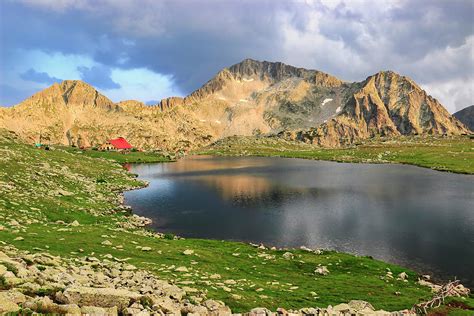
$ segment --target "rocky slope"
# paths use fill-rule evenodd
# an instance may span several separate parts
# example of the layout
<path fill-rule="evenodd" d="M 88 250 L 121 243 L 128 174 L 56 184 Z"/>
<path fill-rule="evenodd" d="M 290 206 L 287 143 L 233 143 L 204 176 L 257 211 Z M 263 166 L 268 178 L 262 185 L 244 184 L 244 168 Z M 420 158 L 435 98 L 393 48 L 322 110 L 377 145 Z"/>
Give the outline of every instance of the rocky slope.
<path fill-rule="evenodd" d="M 173 150 L 185 147 L 190 143 L 201 143 L 207 139 L 208 132 L 206 126 L 199 126 L 199 121 L 185 109 L 181 111 L 168 111 L 164 112 L 158 107 L 150 107 L 138 101 L 125 101 L 114 103 L 91 86 L 81 81 L 65 81 L 60 84 L 56 83 L 50 87 L 36 94 L 14 107 L 1 109 L 0 116 L 0 127 L 4 127 L 17 133 L 30 142 L 39 142 L 59 144 L 83 146 L 95 146 L 118 136 L 126 137 L 134 146 L 142 148 L 163 148 Z"/>
<path fill-rule="evenodd" d="M 314 143 L 324 146 L 336 147 L 376 136 L 390 136 L 427 134 L 432 135 L 458 135 L 467 132 L 467 128 L 455 118 L 449 114 L 445 108 L 435 99 L 430 96 L 410 79 L 390 71 L 378 73 L 369 77 L 364 82 L 351 84 L 350 89 L 347 91 L 336 115 L 319 126 L 305 130 L 284 132 L 283 135 L 292 139 L 299 139 L 310 143 Z"/>
<path fill-rule="evenodd" d="M 375 74 L 362 82 L 348 83 L 319 71 L 293 67 L 282 63 L 264 62 L 248 59 L 222 70 L 208 82 L 185 98 L 173 97 L 163 100 L 155 106 L 145 106 L 142 102 L 128 101 L 114 103 L 86 83 L 79 81 L 67 81 L 51 86 L 10 109 L 0 109 L 0 125 L 16 132 L 29 141 L 38 141 L 40 134 L 45 142 L 68 144 L 83 146 L 97 145 L 110 138 L 124 136 L 135 146 L 145 148 L 159 148 L 169 150 L 185 150 L 203 145 L 223 137 L 237 135 L 247 136 L 263 134 L 279 134 L 286 138 L 334 147 L 379 135 L 392 136 L 415 134 L 461 134 L 467 132 L 467 128 L 449 114 L 439 102 L 430 96 L 410 79 L 389 71 Z"/>
<path fill-rule="evenodd" d="M 474 131 L 474 104 L 470 106 L 465 108 L 453 114 L 454 117 L 456 118 L 472 131 Z"/>
<path fill-rule="evenodd" d="M 31 253 L 27 251 L 21 251 L 9 245 L 0 246 L 0 277 L 2 281 L 0 285 L 0 313 L 25 314 L 33 313 L 79 315 L 194 315 L 198 316 L 213 315 L 233 315 L 230 308 L 220 301 L 201 299 L 202 303 L 191 303 L 183 289 L 159 279 L 152 273 L 138 269 L 134 266 L 110 255 L 104 260 L 89 256 L 72 259 L 63 258 L 46 253 Z M 283 315 L 345 315 L 349 314 L 368 315 L 417 315 L 412 310 L 406 310 L 395 312 L 377 311 L 370 303 L 359 300 L 323 308 L 305 308 L 288 312 L 280 307 L 276 313 L 264 308 L 255 308 L 244 314 L 250 316 Z M 467 291 L 461 285 L 458 291 Z"/>

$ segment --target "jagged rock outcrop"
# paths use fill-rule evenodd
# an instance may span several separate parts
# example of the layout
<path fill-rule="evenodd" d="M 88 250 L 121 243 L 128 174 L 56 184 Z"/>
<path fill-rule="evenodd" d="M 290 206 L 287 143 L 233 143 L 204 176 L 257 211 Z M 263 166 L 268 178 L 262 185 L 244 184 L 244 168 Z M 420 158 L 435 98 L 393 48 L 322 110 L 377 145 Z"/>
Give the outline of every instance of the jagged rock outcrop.
<path fill-rule="evenodd" d="M 470 106 L 465 108 L 453 114 L 454 117 L 456 118 L 472 131 L 474 131 L 474 104 Z"/>
<path fill-rule="evenodd" d="M 185 102 L 183 98 L 179 97 L 168 97 L 170 98 L 163 99 L 160 101 L 159 106 L 161 110 L 165 110 L 173 108 L 177 106 L 180 106 L 185 104 Z"/>
<path fill-rule="evenodd" d="M 390 71 L 380 72 L 361 82 L 348 83 L 320 71 L 294 67 L 278 62 L 247 60 L 222 70 L 213 78 L 187 97 L 172 97 L 162 100 L 156 106 L 147 106 L 140 102 L 131 100 L 114 103 L 91 86 L 81 81 L 65 81 L 41 91 L 14 107 L 0 110 L 0 126 L 14 131 L 29 141 L 38 142 L 41 134 L 41 142 L 85 146 L 97 146 L 109 139 L 121 136 L 126 138 L 134 146 L 147 149 L 164 149 L 170 151 L 187 150 L 201 146 L 220 138 L 237 135 L 246 136 L 265 134 L 277 134 L 292 140 L 299 140 L 323 146 L 339 146 L 379 135 L 390 136 L 421 134 L 444 135 L 455 135 L 468 132 L 467 128 L 447 112 L 445 108 L 410 79 Z"/>
<path fill-rule="evenodd" d="M 352 143 L 359 140 L 378 136 L 417 135 L 421 134 L 438 135 L 457 135 L 467 132 L 466 127 L 449 113 L 437 100 L 430 96 L 409 78 L 397 74 L 391 71 L 384 71 L 369 77 L 359 85 L 359 89 L 347 96 L 347 101 L 342 106 L 340 113 L 328 121 L 315 128 L 291 133 L 282 133 L 286 138 L 298 139 L 319 145 L 333 147 Z"/>

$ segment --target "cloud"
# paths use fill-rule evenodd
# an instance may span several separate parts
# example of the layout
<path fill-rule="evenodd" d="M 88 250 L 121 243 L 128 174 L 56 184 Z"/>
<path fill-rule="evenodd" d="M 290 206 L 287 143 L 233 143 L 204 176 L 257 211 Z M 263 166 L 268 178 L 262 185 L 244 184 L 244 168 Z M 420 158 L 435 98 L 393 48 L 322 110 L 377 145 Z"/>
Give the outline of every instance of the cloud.
<path fill-rule="evenodd" d="M 445 82 L 436 83 L 430 84 L 430 83 L 420 85 L 433 96 L 434 96 L 443 104 L 450 104 L 449 110 L 453 113 L 458 111 L 466 107 L 474 104 L 474 79 L 471 78 L 466 80 L 460 79 L 453 80 Z"/>
<path fill-rule="evenodd" d="M 56 82 L 61 82 L 62 80 L 58 78 L 54 77 L 52 77 L 45 72 L 38 72 L 32 68 L 30 68 L 30 69 L 20 75 L 20 77 L 24 80 L 31 81 L 39 83 L 52 84 Z"/>
<path fill-rule="evenodd" d="M 184 94 L 177 88 L 172 76 L 159 74 L 144 68 L 140 68 L 124 70 L 115 68 L 111 71 L 111 79 L 122 87 L 121 89 L 107 90 L 102 89 L 102 92 L 114 101 L 137 99 L 143 102 L 151 100 L 159 100 L 171 96 L 181 96 Z"/>
<path fill-rule="evenodd" d="M 451 112 L 461 103 L 471 104 L 472 100 L 456 82 L 470 82 L 474 77 L 472 16 L 474 2 L 467 0 L 450 1 L 434 0 L 409 0 L 375 1 L 360 0 L 255 1 L 251 0 L 231 1 L 205 0 L 200 1 L 170 0 L 157 1 L 144 0 L 138 5 L 133 0 L 57 0 L 24 0 L 20 2 L 0 1 L 2 16 L 0 23 L 2 54 L 10 54 L 12 49 L 37 50 L 53 54 L 86 56 L 94 63 L 84 66 L 90 68 L 98 65 L 110 69 L 128 70 L 145 69 L 172 79 L 173 91 L 181 91 L 186 94 L 203 84 L 222 68 L 248 58 L 284 62 L 303 67 L 319 69 L 333 74 L 345 80 L 358 81 L 380 70 L 391 69 L 413 78 L 423 86 L 433 90 L 427 92 L 441 99 Z M 449 85 L 458 99 L 439 95 Z M 48 69 L 40 69 L 37 64 L 31 68 L 62 78 Z M 101 79 L 107 87 L 114 85 Z M 15 30 L 11 31 L 10 25 L 15 25 Z M 18 20 L 29 21 L 22 24 Z"/>
<path fill-rule="evenodd" d="M 81 66 L 77 68 L 81 75 L 82 80 L 98 88 L 107 90 L 112 89 L 118 89 L 122 87 L 111 79 L 111 74 L 112 72 L 110 68 L 100 65 L 102 66 L 94 66 L 89 68 L 87 67 Z"/>

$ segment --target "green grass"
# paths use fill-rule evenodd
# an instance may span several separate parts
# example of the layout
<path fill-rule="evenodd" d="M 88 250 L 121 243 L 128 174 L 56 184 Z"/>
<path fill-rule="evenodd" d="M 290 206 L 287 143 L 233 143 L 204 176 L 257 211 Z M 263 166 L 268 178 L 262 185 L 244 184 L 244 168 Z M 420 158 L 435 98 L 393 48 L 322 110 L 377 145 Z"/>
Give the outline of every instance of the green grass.
<path fill-rule="evenodd" d="M 155 273 L 163 279 L 181 286 L 187 286 L 206 293 L 208 298 L 224 300 L 235 312 L 242 312 L 258 306 L 264 306 L 274 310 L 278 307 L 297 308 L 333 305 L 355 299 L 370 301 L 377 309 L 394 310 L 405 309 L 431 296 L 429 289 L 416 284 L 417 274 L 398 266 L 368 258 L 330 251 L 325 251 L 320 255 L 300 250 L 290 250 L 296 257 L 291 260 L 284 259 L 282 250 L 263 250 L 244 243 L 214 240 L 159 238 L 141 229 L 129 230 L 119 228 L 118 224 L 124 221 L 127 215 L 120 204 L 120 195 L 122 190 L 139 187 L 144 184 L 124 170 L 119 164 L 110 160 L 93 158 L 74 150 L 59 149 L 48 151 L 40 150 L 20 143 L 7 133 L 0 131 L 0 226 L 0 240 L 18 248 L 34 252 L 45 251 L 66 257 L 91 256 L 102 258 L 109 254 Z M 394 275 L 406 270 L 409 276 L 409 282 L 384 278 L 388 267 Z M 318 265 L 328 266 L 330 274 L 325 276 L 316 275 L 314 271 Z M 81 225 L 76 227 L 65 225 L 76 219 Z M 153 249 L 149 252 L 141 251 L 137 246 L 147 246 Z M 185 249 L 194 249 L 194 255 L 183 255 Z M 174 269 L 181 266 L 187 267 L 188 272 L 179 272 Z M 101 245 L 104 240 L 112 241 L 112 246 Z M 225 280 L 235 280 L 237 284 L 225 284 Z M 220 279 L 210 278 L 214 274 L 220 274 Z"/>
<path fill-rule="evenodd" d="M 337 161 L 337 162 L 394 163 L 409 164 L 441 171 L 448 171 L 458 173 L 474 174 L 474 140 L 467 136 L 451 137 L 429 137 L 413 136 L 393 139 L 378 138 L 346 148 L 322 148 L 298 142 L 290 142 L 278 138 L 260 137 L 231 137 L 217 142 L 205 148 L 196 151 L 197 154 L 214 155 L 225 155 L 234 156 L 238 155 L 259 156 L 272 156 Z"/>
<path fill-rule="evenodd" d="M 145 152 L 133 151 L 129 152 L 107 151 L 101 151 L 97 150 L 87 149 L 82 150 L 77 148 L 71 147 L 58 147 L 72 153 L 78 153 L 88 157 L 97 158 L 102 158 L 111 160 L 115 161 L 119 163 L 148 163 L 171 162 L 176 160 L 172 156 L 154 152 Z"/>

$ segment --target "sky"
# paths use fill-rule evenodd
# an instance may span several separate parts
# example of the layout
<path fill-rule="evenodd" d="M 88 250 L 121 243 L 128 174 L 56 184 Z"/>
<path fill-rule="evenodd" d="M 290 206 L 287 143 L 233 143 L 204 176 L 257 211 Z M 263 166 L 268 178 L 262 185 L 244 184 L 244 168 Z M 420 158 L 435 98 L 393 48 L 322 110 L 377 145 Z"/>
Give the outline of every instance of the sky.
<path fill-rule="evenodd" d="M 168 96 L 185 96 L 205 83 L 220 70 L 247 58 L 271 61 L 279 61 L 296 66 L 324 71 L 347 81 L 360 81 L 381 70 L 392 70 L 412 78 L 453 113 L 474 103 L 474 0 L 372 0 L 309 0 L 305 1 L 249 0 L 19 0 L 0 0 L 0 106 L 11 106 L 54 83 L 66 79 L 79 79 L 91 84 L 114 101 L 133 99 L 152 104 Z"/>

